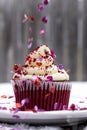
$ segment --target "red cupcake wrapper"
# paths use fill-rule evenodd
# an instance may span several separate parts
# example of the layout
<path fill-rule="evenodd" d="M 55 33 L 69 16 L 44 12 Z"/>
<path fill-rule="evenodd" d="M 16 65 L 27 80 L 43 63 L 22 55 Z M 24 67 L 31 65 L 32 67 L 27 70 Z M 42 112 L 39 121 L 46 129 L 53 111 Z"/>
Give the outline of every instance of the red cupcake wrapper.
<path fill-rule="evenodd" d="M 28 99 L 29 101 L 29 102 L 25 104 L 25 105 L 21 107 L 21 110 L 34 109 L 34 106 L 36 106 L 39 108 L 37 109 L 42 109 L 46 111 L 57 110 L 62 110 L 64 106 L 68 107 L 69 100 L 71 88 L 71 83 L 67 81 L 61 82 L 50 82 L 46 81 L 42 82 L 42 86 L 40 87 L 35 86 L 34 82 L 30 80 L 22 81 L 24 80 L 17 80 L 13 82 L 14 84 L 13 83 L 15 97 L 16 103 L 21 103 L 23 99 Z M 54 87 L 54 92 L 52 92 L 50 91 L 50 87 Z"/>

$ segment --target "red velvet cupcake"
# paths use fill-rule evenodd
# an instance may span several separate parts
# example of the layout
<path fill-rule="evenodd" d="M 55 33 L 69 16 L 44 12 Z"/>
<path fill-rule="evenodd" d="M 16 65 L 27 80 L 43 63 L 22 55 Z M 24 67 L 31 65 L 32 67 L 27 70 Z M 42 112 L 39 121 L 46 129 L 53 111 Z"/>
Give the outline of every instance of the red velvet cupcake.
<path fill-rule="evenodd" d="M 55 54 L 45 45 L 41 45 L 43 46 L 38 47 L 27 56 L 26 59 L 25 65 L 21 66 L 17 65 L 14 65 L 14 73 L 12 81 L 14 90 L 16 105 L 19 109 L 24 111 L 29 110 L 37 111 L 37 110 L 47 111 L 60 110 L 67 109 L 68 106 L 71 89 L 71 84 L 69 81 L 69 76 L 61 64 L 57 66 L 57 65 L 54 64 Z"/>

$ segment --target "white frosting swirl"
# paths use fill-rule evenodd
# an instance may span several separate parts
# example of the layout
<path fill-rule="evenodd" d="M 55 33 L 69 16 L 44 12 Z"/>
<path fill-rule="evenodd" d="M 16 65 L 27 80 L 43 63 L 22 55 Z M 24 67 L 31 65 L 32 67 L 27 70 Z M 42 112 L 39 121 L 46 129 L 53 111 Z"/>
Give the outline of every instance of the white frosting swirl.
<path fill-rule="evenodd" d="M 60 81 L 69 80 L 69 76 L 65 70 L 64 69 L 58 70 L 57 64 L 56 66 L 54 63 L 54 59 L 50 50 L 48 47 L 49 46 L 43 45 L 37 48 L 28 55 L 26 59 L 25 66 L 23 66 L 22 73 L 21 75 L 20 73 L 20 78 L 23 79 L 32 79 L 32 75 L 37 75 L 39 77 L 43 78 L 43 80 L 47 80 L 47 76 L 52 76 L 54 82 L 55 81 Z M 17 77 L 17 73 L 13 76 L 15 77 L 16 74 Z"/>
<path fill-rule="evenodd" d="M 57 71 L 57 66 L 56 65 L 52 65 L 50 66 L 45 67 L 41 67 L 35 66 L 37 67 L 28 67 L 24 68 L 23 72 L 24 71 L 25 72 L 26 71 L 28 75 L 34 75 L 32 74 L 39 75 L 43 75 L 41 76 L 49 75 L 57 73 L 58 69 Z"/>

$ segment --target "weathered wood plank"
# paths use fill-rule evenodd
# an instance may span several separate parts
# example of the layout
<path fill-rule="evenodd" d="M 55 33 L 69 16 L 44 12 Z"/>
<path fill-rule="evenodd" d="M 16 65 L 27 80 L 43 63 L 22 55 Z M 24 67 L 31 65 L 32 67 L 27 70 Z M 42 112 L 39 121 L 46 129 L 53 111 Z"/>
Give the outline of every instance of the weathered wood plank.
<path fill-rule="evenodd" d="M 56 0 L 50 1 L 50 4 L 45 8 L 44 12 L 40 13 L 39 14 L 36 8 L 38 3 L 38 2 L 42 2 L 40 0 L 31 2 L 33 1 L 29 0 L 14 0 L 14 1 L 10 3 L 11 0 L 9 0 L 5 4 L 5 0 L 4 0 L 3 4 L 0 7 L 0 57 L 0 82 L 9 82 L 11 78 L 11 74 L 10 72 L 12 69 L 14 63 L 21 64 L 25 63 L 24 62 L 26 53 L 30 51 L 27 48 L 27 38 L 32 36 L 28 33 L 30 25 L 33 29 L 33 31 L 32 35 L 34 38 L 34 43 L 32 47 L 32 49 L 38 45 L 42 44 L 41 43 L 40 40 L 44 45 L 45 41 L 50 47 L 50 48 L 54 50 L 57 56 L 56 63 L 57 61 L 57 64 L 63 63 L 65 69 L 70 69 L 70 80 L 74 81 L 75 80 L 84 80 L 82 81 L 87 80 L 87 68 L 86 70 L 87 64 L 86 60 L 87 58 L 87 25 L 86 27 L 87 19 L 87 1 L 85 0 L 82 1 L 78 0 Z M 22 18 L 24 14 L 26 12 L 29 16 L 29 13 L 34 15 L 36 20 L 33 25 L 28 22 L 25 24 L 22 23 Z M 43 25 L 40 21 L 43 15 L 47 15 L 49 18 L 48 24 L 47 25 Z M 39 32 L 40 28 L 45 28 L 47 33 L 43 36 L 39 36 Z"/>

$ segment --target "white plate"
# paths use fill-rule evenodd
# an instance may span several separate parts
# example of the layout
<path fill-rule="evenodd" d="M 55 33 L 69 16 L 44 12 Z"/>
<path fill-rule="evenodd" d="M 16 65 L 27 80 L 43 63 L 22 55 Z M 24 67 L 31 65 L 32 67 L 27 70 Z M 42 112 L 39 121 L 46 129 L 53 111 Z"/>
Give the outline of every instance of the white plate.
<path fill-rule="evenodd" d="M 87 119 L 87 112 L 86 110 L 82 111 L 61 111 L 45 112 L 39 112 L 35 113 L 31 112 L 18 112 L 15 114 L 13 112 L 5 111 L 1 110 L 3 111 L 0 111 L 0 121 L 13 123 L 19 123 L 19 122 L 23 123 L 38 124 L 53 124 L 58 123 L 56 124 L 61 123 L 61 124 L 64 123 L 62 124 L 69 123 L 74 123 L 82 121 L 86 119 Z M 15 116 L 13 117 L 14 114 Z"/>
<path fill-rule="evenodd" d="M 85 120 L 87 119 L 87 110 L 78 110 L 72 111 L 66 110 L 58 111 L 42 112 L 27 112 L 19 111 L 15 113 L 15 112 L 9 110 L 14 107 L 15 107 L 14 96 L 13 90 L 11 84 L 7 83 L 3 83 L 5 84 L 0 84 L 0 109 L 1 107 L 0 112 L 0 121 L 5 122 L 15 123 L 22 122 L 34 124 L 41 124 L 41 123 L 43 124 L 62 123 L 62 124 L 67 123 L 74 123 Z M 71 105 L 73 103 L 77 105 L 81 108 L 82 108 L 86 107 L 87 109 L 87 93 L 86 95 L 87 89 L 87 84 L 86 82 L 84 83 L 81 82 L 79 83 L 72 82 L 73 85 L 71 93 L 69 105 Z M 2 98 L 5 94 L 6 96 L 6 98 Z M 6 110 L 2 110 L 6 108 L 7 108 Z M 10 97 L 13 96 L 12 98 Z"/>

